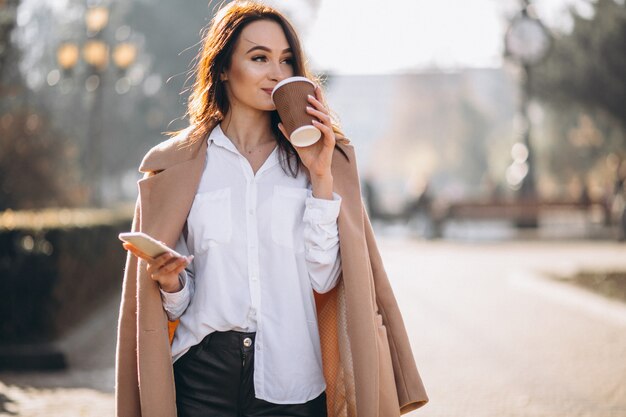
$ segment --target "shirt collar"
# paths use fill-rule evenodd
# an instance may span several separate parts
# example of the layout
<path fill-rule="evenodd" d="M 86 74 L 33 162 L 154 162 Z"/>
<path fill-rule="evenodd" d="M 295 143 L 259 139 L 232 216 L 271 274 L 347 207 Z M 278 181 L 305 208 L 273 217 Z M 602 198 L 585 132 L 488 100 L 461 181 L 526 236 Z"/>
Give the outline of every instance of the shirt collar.
<path fill-rule="evenodd" d="M 235 153 L 239 154 L 239 153 L 235 146 L 225 134 L 221 128 L 220 123 L 218 123 L 212 131 L 209 137 L 209 141 L 211 141 L 220 147 L 225 148 Z"/>
<path fill-rule="evenodd" d="M 208 141 L 213 143 L 234 153 L 238 155 L 241 155 L 234 144 L 232 142 L 225 134 L 221 128 L 220 122 L 218 123 L 212 131 L 209 136 Z M 262 170 L 268 169 L 278 163 L 279 163 L 279 151 L 277 146 L 269 156 L 268 160 Z"/>

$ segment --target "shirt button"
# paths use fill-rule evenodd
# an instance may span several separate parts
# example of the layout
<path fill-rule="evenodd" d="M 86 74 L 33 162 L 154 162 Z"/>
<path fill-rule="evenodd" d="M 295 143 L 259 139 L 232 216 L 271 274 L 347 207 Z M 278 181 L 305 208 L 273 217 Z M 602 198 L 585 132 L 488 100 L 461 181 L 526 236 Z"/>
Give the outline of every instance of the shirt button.
<path fill-rule="evenodd" d="M 252 281 L 257 281 L 257 279 L 256 275 L 252 275 L 251 278 Z"/>
<path fill-rule="evenodd" d="M 249 212 L 250 215 L 254 215 L 254 209 L 250 209 Z"/>
<path fill-rule="evenodd" d="M 251 338 L 247 337 L 243 340 L 243 345 L 246 347 L 250 347 L 252 345 L 252 341 Z"/>

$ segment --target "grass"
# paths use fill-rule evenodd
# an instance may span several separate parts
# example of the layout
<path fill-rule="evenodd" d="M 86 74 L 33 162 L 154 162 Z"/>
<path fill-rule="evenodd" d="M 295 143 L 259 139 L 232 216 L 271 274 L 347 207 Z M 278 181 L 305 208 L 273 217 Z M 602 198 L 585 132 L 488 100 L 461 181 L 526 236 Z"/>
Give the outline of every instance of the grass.
<path fill-rule="evenodd" d="M 610 298 L 626 302 L 626 271 L 582 271 L 574 275 L 566 277 L 560 276 L 553 276 L 553 278 L 559 281 L 571 283 L 592 291 L 600 295 Z"/>

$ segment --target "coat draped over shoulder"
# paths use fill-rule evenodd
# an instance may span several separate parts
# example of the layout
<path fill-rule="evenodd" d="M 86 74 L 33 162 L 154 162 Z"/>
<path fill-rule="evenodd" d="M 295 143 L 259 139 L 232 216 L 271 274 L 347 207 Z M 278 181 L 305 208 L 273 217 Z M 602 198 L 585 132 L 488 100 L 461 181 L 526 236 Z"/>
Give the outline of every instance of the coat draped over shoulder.
<path fill-rule="evenodd" d="M 428 398 L 416 366 L 404 323 L 381 259 L 370 222 L 362 202 L 354 149 L 348 141 L 336 144 L 347 156 L 335 149 L 331 168 L 334 180 L 334 191 L 343 197 L 338 223 L 342 271 L 336 288 L 324 294 L 315 294 L 329 417 L 394 417 L 411 411 L 425 404 Z M 116 357 L 116 417 L 176 417 L 175 388 L 171 358 L 171 335 L 177 323 L 169 323 L 163 308 L 158 286 L 147 274 L 146 263 L 129 252 L 126 261 L 119 318 Z M 192 127 L 152 148 L 143 159 L 139 170 L 146 174 L 138 183 L 139 193 L 132 225 L 132 231 L 142 231 L 173 247 L 180 235 L 192 204 L 204 168 L 207 138 L 196 141 L 188 141 Z"/>

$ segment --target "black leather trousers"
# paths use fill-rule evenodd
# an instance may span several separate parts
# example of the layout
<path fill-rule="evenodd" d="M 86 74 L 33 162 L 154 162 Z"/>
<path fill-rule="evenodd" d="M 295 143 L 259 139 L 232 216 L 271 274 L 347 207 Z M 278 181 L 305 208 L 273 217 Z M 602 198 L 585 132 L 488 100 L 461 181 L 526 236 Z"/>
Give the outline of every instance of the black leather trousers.
<path fill-rule="evenodd" d="M 276 404 L 255 398 L 253 378 L 254 360 L 254 345 L 255 333 L 229 332 L 215 332 L 208 335 L 198 344 L 194 346 L 174 363 L 174 371 L 178 417 L 250 417 L 255 416 L 278 417 L 326 417 L 326 396 L 324 391 L 319 397 L 302 404 Z"/>

